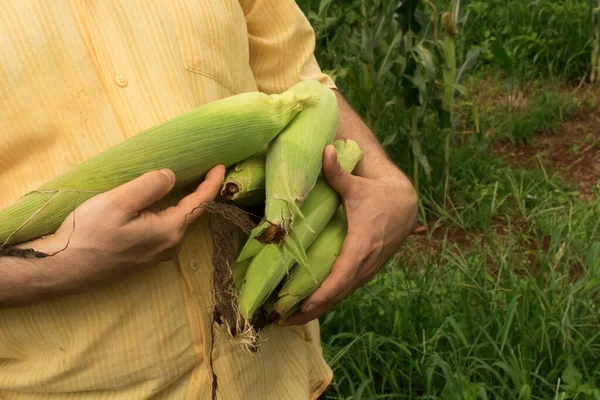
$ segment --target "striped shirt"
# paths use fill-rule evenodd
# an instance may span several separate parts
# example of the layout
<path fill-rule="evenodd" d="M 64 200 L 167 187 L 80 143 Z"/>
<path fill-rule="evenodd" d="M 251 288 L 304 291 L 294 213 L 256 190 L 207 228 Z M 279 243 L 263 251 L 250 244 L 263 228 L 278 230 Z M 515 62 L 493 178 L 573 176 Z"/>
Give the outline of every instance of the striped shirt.
<path fill-rule="evenodd" d="M 313 30 L 293 0 L 1 0 L 0 11 L 0 210 L 59 174 L 140 131 L 206 103 L 238 93 L 258 90 L 278 94 L 302 79 L 315 79 L 333 88 L 333 81 L 320 70 L 313 55 L 315 39 Z M 211 383 L 209 360 L 211 317 L 211 243 L 206 220 L 203 216 L 187 238 L 177 260 L 162 263 L 106 287 L 78 295 L 63 296 L 28 307 L 0 309 L 0 399 L 211 399 Z M 317 321 L 304 326 L 269 330 L 259 352 L 250 356 L 229 343 L 224 333 L 216 331 L 212 360 L 219 384 L 219 400 L 261 399 L 315 399 L 329 383 L 333 374 L 323 359 Z"/>

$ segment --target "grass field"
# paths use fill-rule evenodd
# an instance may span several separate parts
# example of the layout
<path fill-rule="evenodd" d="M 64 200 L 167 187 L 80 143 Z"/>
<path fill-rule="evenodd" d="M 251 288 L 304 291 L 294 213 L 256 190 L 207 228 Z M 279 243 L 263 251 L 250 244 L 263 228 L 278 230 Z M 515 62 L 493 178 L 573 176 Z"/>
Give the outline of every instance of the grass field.
<path fill-rule="evenodd" d="M 317 54 L 323 68 L 331 72 L 343 92 L 372 127 L 398 165 L 419 181 L 422 224 L 378 277 L 321 319 L 326 355 L 336 374 L 328 395 L 334 399 L 600 399 L 600 190 L 600 85 L 590 83 L 593 47 L 599 38 L 594 36 L 593 1 L 470 1 L 468 7 L 458 1 L 415 2 L 420 22 L 430 18 L 419 32 L 403 33 L 402 11 L 391 1 L 299 1 L 318 33 Z M 442 24 L 433 30 L 433 4 L 441 21 L 442 11 L 458 9 L 460 30 L 450 53 Z M 454 55 L 460 77 L 455 79 L 449 108 L 446 68 Z M 476 51 L 480 53 L 476 61 L 468 61 Z M 451 117 L 444 124 L 443 110 Z"/>

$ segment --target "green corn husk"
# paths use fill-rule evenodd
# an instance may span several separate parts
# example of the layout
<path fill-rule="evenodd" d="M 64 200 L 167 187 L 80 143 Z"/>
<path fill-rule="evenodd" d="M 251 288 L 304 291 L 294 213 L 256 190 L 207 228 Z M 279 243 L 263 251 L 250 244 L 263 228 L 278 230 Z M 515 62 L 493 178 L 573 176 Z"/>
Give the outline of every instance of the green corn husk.
<path fill-rule="evenodd" d="M 314 96 L 287 91 L 280 95 L 268 95 L 257 92 L 244 93 L 212 102 L 146 130 L 82 163 L 21 198 L 16 203 L 0 212 L 0 246 L 19 243 L 54 233 L 71 211 L 85 201 L 97 194 L 114 188 L 134 179 L 151 170 L 166 168 L 172 169 L 177 178 L 177 189 L 200 179 L 214 166 L 220 164 L 230 166 L 259 152 L 285 128 L 302 109 L 305 104 L 316 101 Z"/>
<path fill-rule="evenodd" d="M 337 151 L 338 161 L 344 170 L 351 171 L 358 162 L 362 154 L 355 141 L 335 140 L 333 144 Z M 236 261 L 244 261 L 255 256 L 263 249 L 265 245 L 257 240 L 252 238 L 249 238 L 243 247 Z M 264 217 L 260 224 L 265 222 Z"/>
<path fill-rule="evenodd" d="M 265 162 L 266 152 L 260 152 L 236 164 L 227 174 L 221 190 L 221 195 L 224 199 L 232 201 L 241 206 L 254 206 L 265 202 Z"/>
<path fill-rule="evenodd" d="M 251 259 L 247 259 L 249 260 L 239 261 L 234 263 L 231 267 L 233 277 L 235 286 L 238 292 L 241 288 L 243 283 L 249 266 L 251 262 Z"/>
<path fill-rule="evenodd" d="M 255 239 L 249 238 L 243 247 L 237 259 L 239 262 L 247 260 L 252 257 L 256 256 L 264 247 L 264 244 Z M 264 223 L 264 218 L 263 221 Z"/>
<path fill-rule="evenodd" d="M 307 252 L 310 271 L 298 264 L 294 265 L 285 279 L 281 289 L 278 294 L 279 298 L 273 309 L 280 317 L 282 322 L 299 308 L 301 302 L 317 290 L 330 273 L 333 266 L 338 257 L 347 234 L 347 221 L 342 207 L 339 207 L 332 219 L 310 247 Z"/>
<path fill-rule="evenodd" d="M 252 320 L 256 312 L 277 287 L 293 265 L 300 261 L 295 247 L 307 249 L 318 236 L 328 223 L 340 205 L 339 196 L 321 176 L 302 206 L 305 219 L 299 219 L 294 222 L 293 227 L 294 237 L 299 241 L 292 246 L 287 245 L 293 236 L 288 236 L 282 247 L 275 244 L 264 245 L 262 249 L 252 260 L 248 268 L 245 280 L 239 294 L 239 311 L 246 320 Z M 338 159 L 343 169 L 351 172 L 362 157 L 362 153 L 356 142 L 349 140 L 333 142 L 338 154 Z"/>
<path fill-rule="evenodd" d="M 288 233 L 296 217 L 303 217 L 300 207 L 314 186 L 321 171 L 323 151 L 327 144 L 331 144 L 335 137 L 339 120 L 339 111 L 335 94 L 328 88 L 315 80 L 305 80 L 288 89 L 299 95 L 311 95 L 318 96 L 318 101 L 304 109 L 269 146 L 266 156 L 266 195 L 265 216 L 267 221 L 256 228 L 251 237 L 259 237 L 263 243 L 281 242 Z"/>

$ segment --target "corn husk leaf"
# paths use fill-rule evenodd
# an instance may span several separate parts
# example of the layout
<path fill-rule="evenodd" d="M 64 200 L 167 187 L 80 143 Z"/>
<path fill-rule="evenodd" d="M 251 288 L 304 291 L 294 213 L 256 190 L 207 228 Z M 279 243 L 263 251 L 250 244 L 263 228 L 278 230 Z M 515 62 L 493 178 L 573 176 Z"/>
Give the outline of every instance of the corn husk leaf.
<path fill-rule="evenodd" d="M 314 96 L 319 99 L 312 104 L 307 105 L 301 114 L 297 116 L 269 146 L 266 156 L 266 195 L 265 216 L 267 221 L 256 228 L 251 237 L 256 237 L 264 233 L 270 225 L 274 225 L 283 232 L 283 236 L 289 233 L 295 218 L 305 218 L 300 208 L 306 198 L 313 188 L 321 172 L 323 151 L 327 144 L 331 144 L 334 140 L 339 120 L 339 113 L 336 96 L 329 88 L 314 80 L 308 80 L 299 82 L 288 90 L 302 96 Z"/>
<path fill-rule="evenodd" d="M 210 103 L 150 128 L 91 158 L 43 185 L 0 212 L 0 245 L 8 245 L 26 241 L 54 233 L 71 211 L 88 199 L 132 180 L 151 170 L 166 168 L 173 170 L 177 178 L 177 189 L 201 179 L 213 166 L 220 164 L 230 166 L 253 155 L 262 149 L 285 128 L 302 109 L 304 104 L 316 101 L 312 96 L 288 92 L 278 95 L 267 95 L 256 91 L 229 97 Z"/>
<path fill-rule="evenodd" d="M 334 216 L 310 247 L 307 252 L 310 270 L 299 264 L 294 265 L 286 278 L 278 295 L 279 298 L 274 308 L 283 321 L 297 310 L 302 301 L 314 293 L 329 275 L 333 266 L 339 255 L 347 233 L 347 221 L 342 207 L 339 207 Z"/>

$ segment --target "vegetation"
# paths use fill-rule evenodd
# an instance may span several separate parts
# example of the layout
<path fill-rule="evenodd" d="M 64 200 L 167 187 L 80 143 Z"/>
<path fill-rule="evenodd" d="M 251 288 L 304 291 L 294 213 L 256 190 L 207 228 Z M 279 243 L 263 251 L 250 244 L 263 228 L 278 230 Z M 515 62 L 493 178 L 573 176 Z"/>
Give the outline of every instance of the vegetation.
<path fill-rule="evenodd" d="M 600 30 L 600 5 L 597 0 L 486 1 L 482 0 L 297 0 L 317 32 L 317 59 L 386 147 L 396 163 L 411 176 L 420 193 L 423 233 L 413 235 L 379 276 L 323 318 L 322 331 L 326 355 L 336 374 L 327 396 L 336 399 L 600 399 L 600 244 L 598 195 L 600 174 L 590 172 L 600 147 L 597 135 L 599 90 L 590 83 L 597 79 Z"/>

